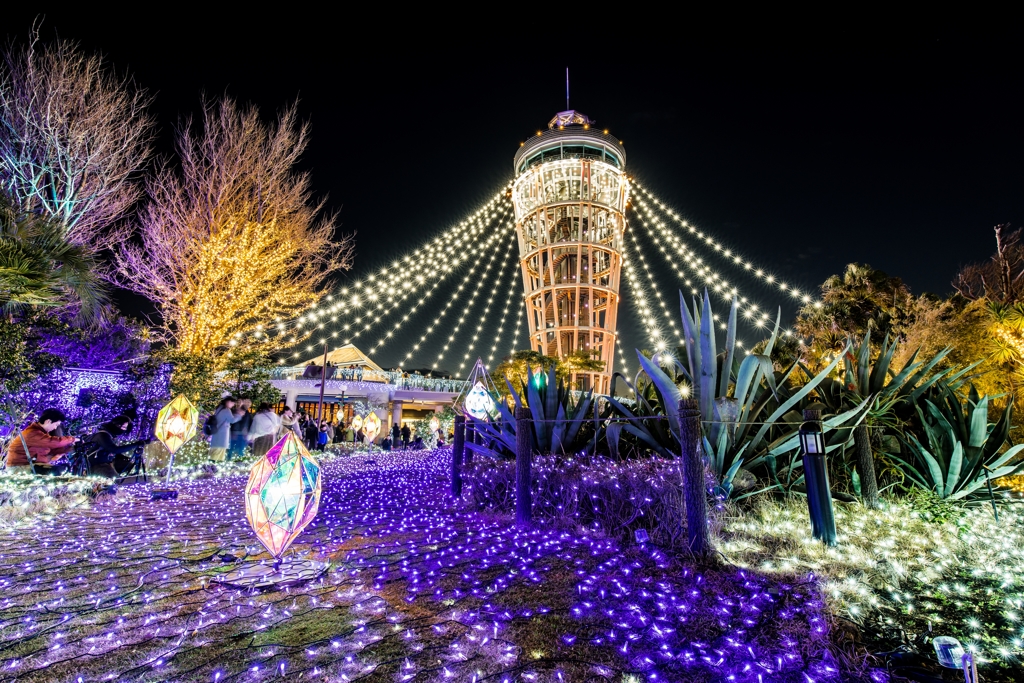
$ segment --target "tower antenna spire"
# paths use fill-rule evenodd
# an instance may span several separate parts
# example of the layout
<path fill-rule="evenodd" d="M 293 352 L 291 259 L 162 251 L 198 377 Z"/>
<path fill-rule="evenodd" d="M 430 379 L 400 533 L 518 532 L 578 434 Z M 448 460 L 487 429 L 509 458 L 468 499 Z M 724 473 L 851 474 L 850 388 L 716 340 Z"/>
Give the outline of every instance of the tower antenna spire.
<path fill-rule="evenodd" d="M 569 99 L 569 70 L 566 66 L 566 108 L 567 112 L 570 108 Z"/>

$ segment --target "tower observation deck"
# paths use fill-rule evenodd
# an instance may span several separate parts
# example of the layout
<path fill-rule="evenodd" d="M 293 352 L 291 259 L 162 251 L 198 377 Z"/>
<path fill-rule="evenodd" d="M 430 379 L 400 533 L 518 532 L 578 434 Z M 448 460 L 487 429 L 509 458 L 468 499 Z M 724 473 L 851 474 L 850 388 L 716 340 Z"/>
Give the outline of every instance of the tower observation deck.
<path fill-rule="evenodd" d="M 546 355 L 563 358 L 578 351 L 605 363 L 603 372 L 580 372 L 573 377 L 576 388 L 608 394 L 615 348 L 621 264 L 621 248 L 625 226 L 624 214 L 630 187 L 624 171 L 626 156 L 620 140 L 595 127 L 588 117 L 571 110 L 556 114 L 545 130 L 524 143 L 514 158 L 515 179 L 512 189 L 531 348 Z"/>

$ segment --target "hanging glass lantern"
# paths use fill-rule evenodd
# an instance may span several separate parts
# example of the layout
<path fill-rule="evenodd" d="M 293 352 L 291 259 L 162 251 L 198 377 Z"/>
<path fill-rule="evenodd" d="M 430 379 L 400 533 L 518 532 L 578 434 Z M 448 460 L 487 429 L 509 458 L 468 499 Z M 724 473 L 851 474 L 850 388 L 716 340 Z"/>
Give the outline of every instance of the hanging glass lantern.
<path fill-rule="evenodd" d="M 465 409 L 472 417 L 482 420 L 487 418 L 494 409 L 494 400 L 484 386 L 482 382 L 478 380 L 466 396 L 465 403 Z"/>

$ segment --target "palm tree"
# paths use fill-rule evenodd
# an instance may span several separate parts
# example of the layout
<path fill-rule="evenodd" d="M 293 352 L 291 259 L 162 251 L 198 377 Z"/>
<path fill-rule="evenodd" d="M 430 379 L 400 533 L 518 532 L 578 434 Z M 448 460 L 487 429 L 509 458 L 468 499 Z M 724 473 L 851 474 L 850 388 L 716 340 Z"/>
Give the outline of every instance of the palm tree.
<path fill-rule="evenodd" d="M 64 226 L 52 219 L 24 209 L 5 192 L 0 191 L 0 306 L 8 314 L 27 306 L 68 306 L 77 308 L 80 318 L 91 318 L 106 300 L 106 289 L 97 273 L 97 264 L 84 247 L 72 244 L 67 238 Z"/>

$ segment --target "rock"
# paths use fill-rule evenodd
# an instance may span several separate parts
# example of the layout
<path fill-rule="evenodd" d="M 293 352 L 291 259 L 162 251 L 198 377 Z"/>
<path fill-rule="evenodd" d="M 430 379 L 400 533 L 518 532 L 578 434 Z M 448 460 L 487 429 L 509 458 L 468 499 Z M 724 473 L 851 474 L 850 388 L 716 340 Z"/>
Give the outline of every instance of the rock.
<path fill-rule="evenodd" d="M 757 484 L 757 477 L 747 470 L 740 468 L 737 471 L 733 479 L 733 492 L 744 491 L 751 489 Z"/>

